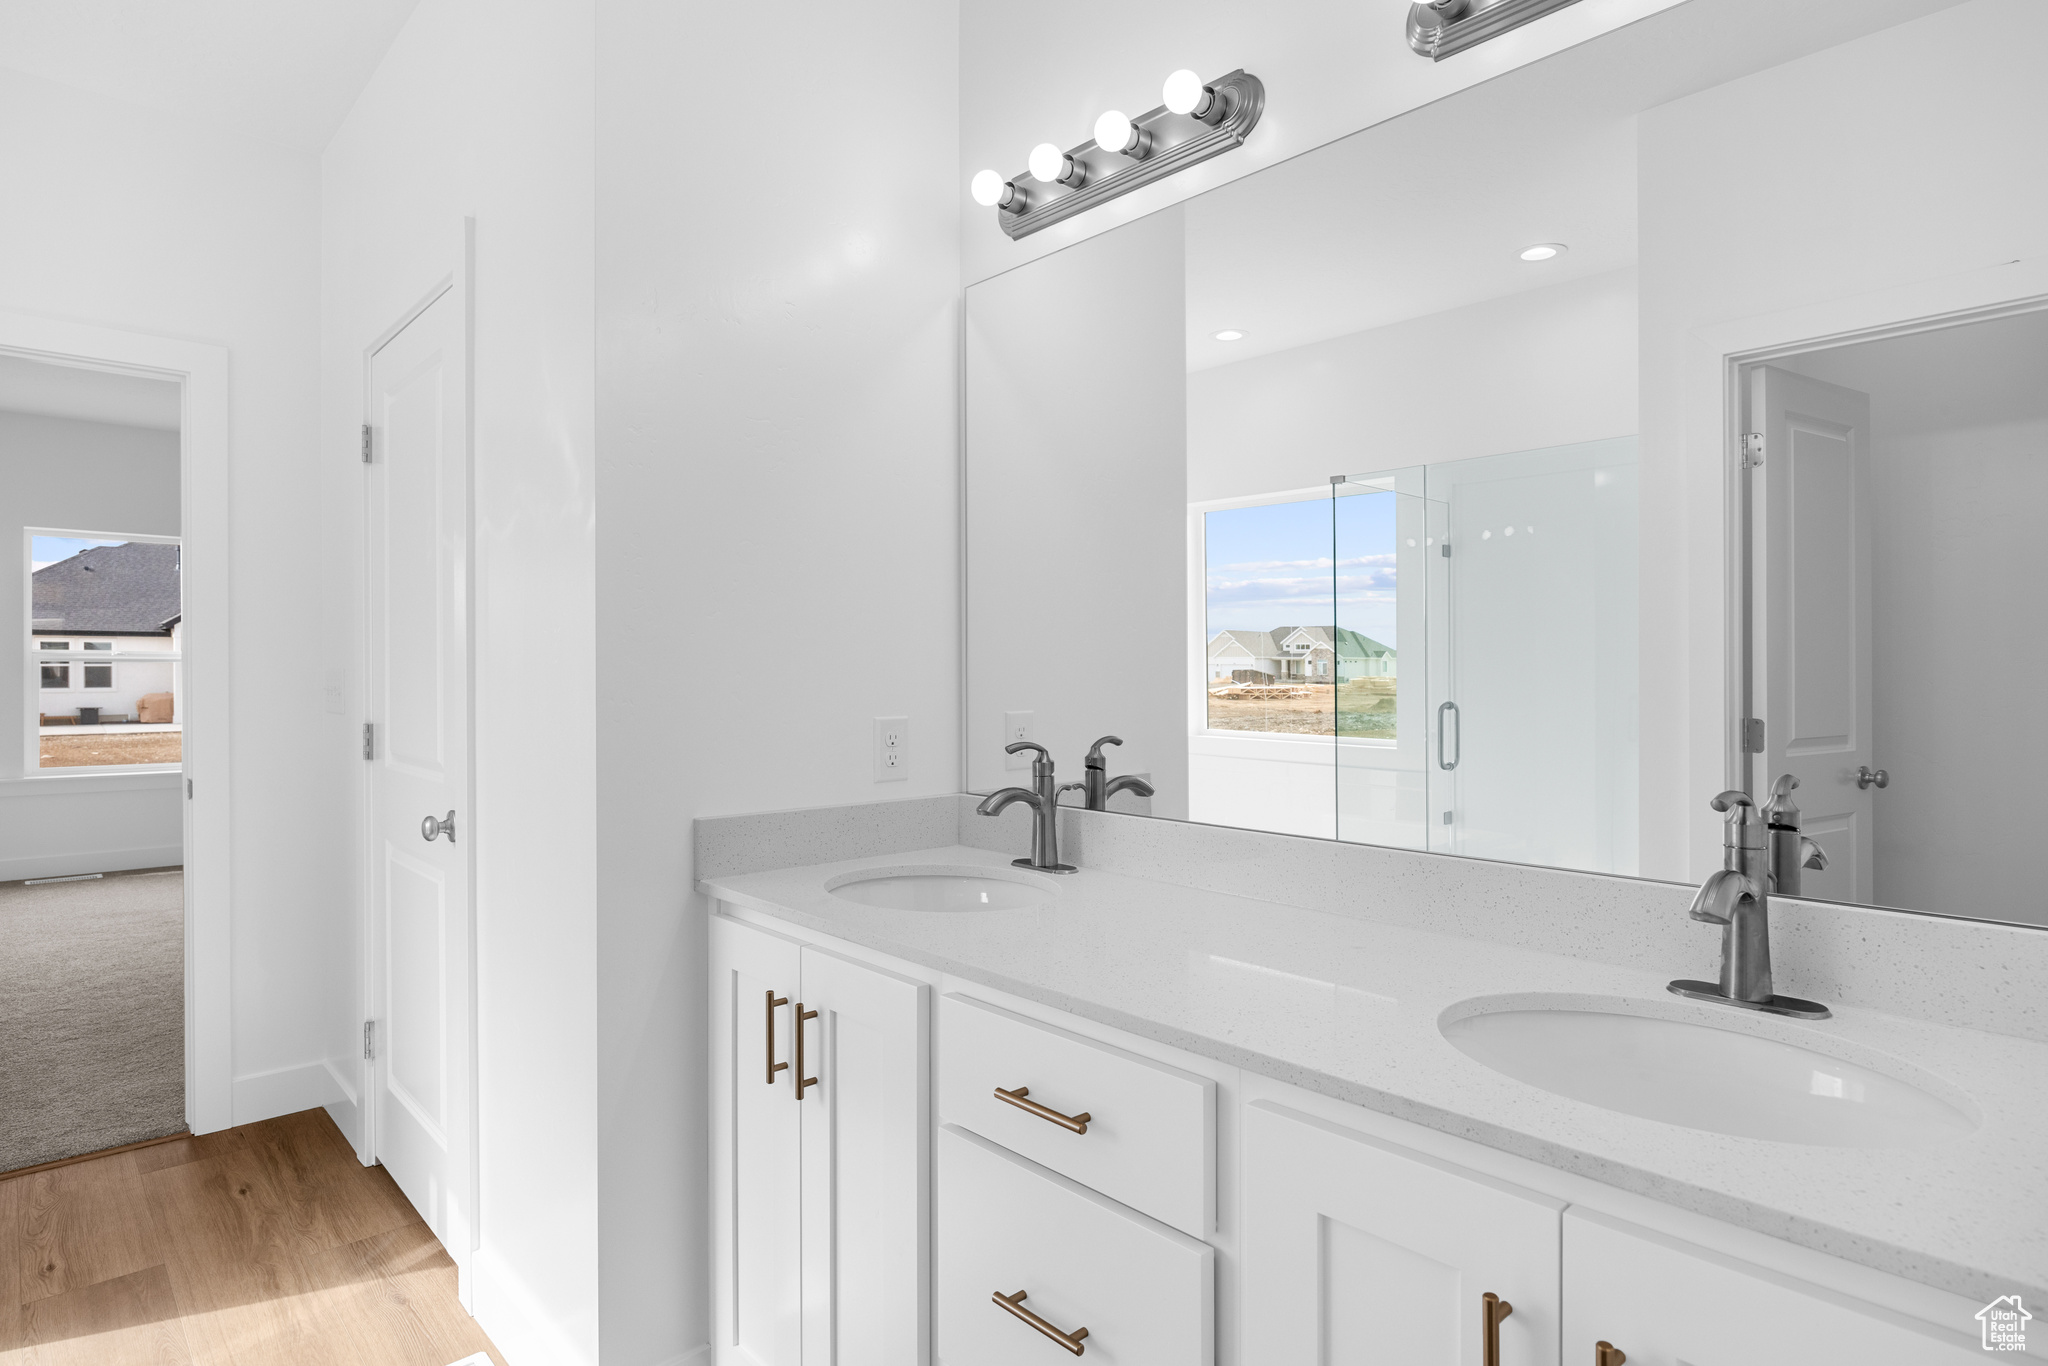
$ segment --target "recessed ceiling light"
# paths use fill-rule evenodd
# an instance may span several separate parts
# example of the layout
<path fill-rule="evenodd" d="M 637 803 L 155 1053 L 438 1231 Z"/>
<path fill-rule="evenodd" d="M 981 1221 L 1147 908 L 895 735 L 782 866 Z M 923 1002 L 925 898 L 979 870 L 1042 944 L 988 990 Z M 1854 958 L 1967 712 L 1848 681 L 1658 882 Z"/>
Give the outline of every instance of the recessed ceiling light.
<path fill-rule="evenodd" d="M 1230 342 L 1241 340 L 1247 335 L 1244 331 L 1236 329 L 1225 329 L 1215 333 L 1214 338 L 1219 341 Z"/>
<path fill-rule="evenodd" d="M 1568 248 L 1564 243 L 1538 243 L 1525 248 L 1518 254 L 1521 260 L 1531 262 L 1545 261 L 1561 256 L 1567 252 Z"/>

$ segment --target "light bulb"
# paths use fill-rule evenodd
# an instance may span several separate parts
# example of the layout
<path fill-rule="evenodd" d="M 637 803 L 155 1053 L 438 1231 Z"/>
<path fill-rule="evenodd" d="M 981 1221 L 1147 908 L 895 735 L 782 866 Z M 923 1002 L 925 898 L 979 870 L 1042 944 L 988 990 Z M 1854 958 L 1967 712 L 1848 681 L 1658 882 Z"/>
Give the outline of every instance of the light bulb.
<path fill-rule="evenodd" d="M 1042 143 L 1033 148 L 1029 156 L 1028 165 L 1030 173 L 1035 179 L 1045 183 L 1055 183 L 1064 169 L 1065 153 L 1053 143 Z"/>
<path fill-rule="evenodd" d="M 1102 114 L 1096 121 L 1094 127 L 1094 139 L 1098 147 L 1107 152 L 1122 153 L 1131 143 L 1135 129 L 1130 119 L 1120 111 L 1111 110 Z"/>
<path fill-rule="evenodd" d="M 994 207 L 1001 203 L 1006 185 L 1005 177 L 993 170 L 984 169 L 975 175 L 971 183 L 971 193 L 974 201 L 985 207 Z"/>
<path fill-rule="evenodd" d="M 1562 255 L 1569 249 L 1562 243 L 1538 243 L 1524 249 L 1518 254 L 1521 260 L 1531 262 L 1546 261 Z"/>
<path fill-rule="evenodd" d="M 1165 79 L 1162 94 L 1162 102 L 1169 111 L 1178 114 L 1189 114 L 1203 102 L 1205 94 L 1203 82 L 1192 70 L 1182 69 L 1174 72 Z"/>
<path fill-rule="evenodd" d="M 1238 329 L 1225 329 L 1214 333 L 1214 339 L 1223 342 L 1233 342 L 1244 339 L 1247 334 L 1243 331 Z"/>

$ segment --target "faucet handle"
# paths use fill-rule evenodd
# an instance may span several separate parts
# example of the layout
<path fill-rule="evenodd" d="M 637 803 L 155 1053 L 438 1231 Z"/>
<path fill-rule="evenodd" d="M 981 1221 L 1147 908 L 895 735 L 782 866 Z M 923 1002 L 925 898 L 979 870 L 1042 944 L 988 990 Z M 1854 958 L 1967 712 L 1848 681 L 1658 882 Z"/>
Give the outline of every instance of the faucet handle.
<path fill-rule="evenodd" d="M 1107 767 L 1101 748 L 1106 744 L 1121 746 L 1124 743 L 1120 737 L 1109 735 L 1097 739 L 1086 753 L 1084 767 L 1101 769 Z"/>
<path fill-rule="evenodd" d="M 1733 808 L 1743 807 L 1754 808 L 1755 803 L 1748 793 L 1738 790 L 1728 790 L 1719 794 L 1710 801 L 1711 808 L 1717 812 L 1727 813 Z"/>
<path fill-rule="evenodd" d="M 1024 750 L 1036 750 L 1039 756 L 1039 762 L 1051 762 L 1050 752 L 1043 745 L 1027 740 L 1021 740 L 1005 745 L 1005 753 L 1014 754 Z"/>

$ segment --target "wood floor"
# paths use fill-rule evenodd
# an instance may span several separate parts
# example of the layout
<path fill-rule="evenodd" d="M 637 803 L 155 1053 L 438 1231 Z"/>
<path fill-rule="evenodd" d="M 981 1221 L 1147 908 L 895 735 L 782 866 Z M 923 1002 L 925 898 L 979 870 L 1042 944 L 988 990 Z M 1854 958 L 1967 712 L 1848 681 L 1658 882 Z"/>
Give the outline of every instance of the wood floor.
<path fill-rule="evenodd" d="M 324 1111 L 314 1110 L 237 1129 L 121 1152 L 0 1182 L 0 1366 L 445 1366 L 481 1351 L 499 1366 L 504 1362 L 457 1300 L 455 1266 L 382 1167 L 364 1169 Z"/>

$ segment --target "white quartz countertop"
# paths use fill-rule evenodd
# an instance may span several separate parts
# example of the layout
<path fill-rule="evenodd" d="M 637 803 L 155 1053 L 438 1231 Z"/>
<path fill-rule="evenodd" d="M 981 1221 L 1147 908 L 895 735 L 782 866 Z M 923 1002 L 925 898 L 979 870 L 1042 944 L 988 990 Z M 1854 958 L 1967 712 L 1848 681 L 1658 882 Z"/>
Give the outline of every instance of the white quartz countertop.
<path fill-rule="evenodd" d="M 721 900 L 1216 1060 L 1961 1295 L 2048 1294 L 2048 1044 L 1842 1006 L 1829 1021 L 1796 1021 L 1683 1001 L 1664 990 L 1671 975 L 1588 961 L 1088 869 L 1058 879 L 1050 905 L 1022 910 L 919 912 L 862 906 L 825 890 L 838 874 L 884 868 L 1010 871 L 1005 855 L 957 846 L 708 879 L 701 889 Z M 1622 1114 L 1522 1084 L 1465 1056 L 1439 1033 L 1439 1016 L 1460 1001 L 1529 994 L 1580 996 L 1597 1009 L 1626 1001 L 1641 1011 L 1779 1038 L 1886 1072 L 1931 1074 L 1966 1097 L 1983 1122 L 1974 1132 L 1935 1148 L 1908 1150 L 1811 1146 L 1721 1135 Z"/>

